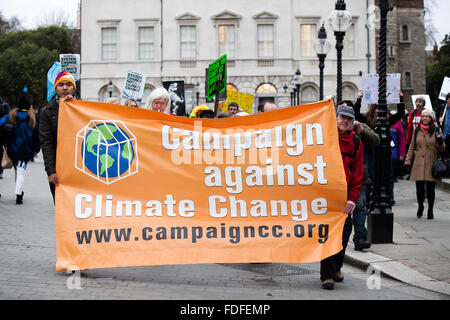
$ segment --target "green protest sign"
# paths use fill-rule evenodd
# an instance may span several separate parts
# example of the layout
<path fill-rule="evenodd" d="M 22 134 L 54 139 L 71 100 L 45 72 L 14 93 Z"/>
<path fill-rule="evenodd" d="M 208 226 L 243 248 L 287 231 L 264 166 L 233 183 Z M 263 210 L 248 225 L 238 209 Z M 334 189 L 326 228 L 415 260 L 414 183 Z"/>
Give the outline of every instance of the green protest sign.
<path fill-rule="evenodd" d="M 226 88 L 226 71 L 227 55 L 225 54 L 214 62 L 209 65 L 208 72 L 208 80 L 207 99 L 211 99 L 217 94 L 217 85 L 219 89 L 219 93 L 223 92 Z"/>

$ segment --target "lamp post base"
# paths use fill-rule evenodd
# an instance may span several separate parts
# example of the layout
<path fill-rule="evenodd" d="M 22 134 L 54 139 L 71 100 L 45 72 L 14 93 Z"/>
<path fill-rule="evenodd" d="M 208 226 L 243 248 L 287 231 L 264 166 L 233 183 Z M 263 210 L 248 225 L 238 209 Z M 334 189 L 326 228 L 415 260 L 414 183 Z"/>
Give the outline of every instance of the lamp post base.
<path fill-rule="evenodd" d="M 393 224 L 394 220 L 392 211 L 388 210 L 383 213 L 376 209 L 369 213 L 367 218 L 367 222 L 368 240 L 372 243 L 376 244 L 389 243 L 393 243 Z"/>

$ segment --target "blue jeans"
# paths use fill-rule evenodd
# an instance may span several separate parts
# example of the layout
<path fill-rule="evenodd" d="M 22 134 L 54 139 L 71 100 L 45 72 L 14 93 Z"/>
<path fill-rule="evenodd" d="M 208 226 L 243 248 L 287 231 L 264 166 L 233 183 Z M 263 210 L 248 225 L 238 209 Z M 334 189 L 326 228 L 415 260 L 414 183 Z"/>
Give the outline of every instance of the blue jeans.
<path fill-rule="evenodd" d="M 353 240 L 359 239 L 366 240 L 367 238 L 367 230 L 365 226 L 366 216 L 366 208 L 365 204 L 366 196 L 366 191 L 367 185 L 363 184 L 362 188 L 361 193 L 356 203 L 355 209 L 353 213 L 353 219 L 354 233 Z"/>

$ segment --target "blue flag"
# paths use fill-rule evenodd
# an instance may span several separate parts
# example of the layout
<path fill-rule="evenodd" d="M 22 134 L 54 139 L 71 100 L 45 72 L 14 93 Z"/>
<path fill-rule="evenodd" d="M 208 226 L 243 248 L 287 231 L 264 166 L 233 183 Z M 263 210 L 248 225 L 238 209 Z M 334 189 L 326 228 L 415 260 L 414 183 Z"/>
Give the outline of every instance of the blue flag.
<path fill-rule="evenodd" d="M 49 101 L 55 94 L 54 86 L 54 82 L 61 69 L 60 64 L 60 63 L 55 61 L 52 66 L 49 70 L 47 74 L 47 100 Z"/>

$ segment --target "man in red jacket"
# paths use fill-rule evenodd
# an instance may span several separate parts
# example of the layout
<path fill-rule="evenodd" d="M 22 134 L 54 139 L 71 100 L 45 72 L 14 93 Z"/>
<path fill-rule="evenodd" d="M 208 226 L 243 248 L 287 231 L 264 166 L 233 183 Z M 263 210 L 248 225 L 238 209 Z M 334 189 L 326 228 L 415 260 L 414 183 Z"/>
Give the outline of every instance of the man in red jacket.
<path fill-rule="evenodd" d="M 351 215 L 356 207 L 356 203 L 361 192 L 363 177 L 363 146 L 353 129 L 353 123 L 355 116 L 353 108 L 349 106 L 338 106 L 337 115 L 337 125 L 339 137 L 339 142 L 347 184 L 347 202 L 343 211 L 347 216 L 343 230 L 342 240 L 343 248 L 340 252 L 321 261 L 320 274 L 321 274 L 322 288 L 329 290 L 334 289 L 334 282 L 342 282 L 344 278 L 341 272 L 346 249 L 352 229 L 352 224 Z"/>

